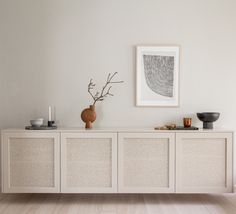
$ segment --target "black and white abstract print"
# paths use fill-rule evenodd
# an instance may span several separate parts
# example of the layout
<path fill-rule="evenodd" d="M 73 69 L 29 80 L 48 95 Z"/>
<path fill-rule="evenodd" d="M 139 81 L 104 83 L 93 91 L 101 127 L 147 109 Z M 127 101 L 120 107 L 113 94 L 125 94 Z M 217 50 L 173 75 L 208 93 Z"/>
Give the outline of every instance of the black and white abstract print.
<path fill-rule="evenodd" d="M 151 55 L 150 55 L 143 55 L 143 58 L 144 70 L 146 82 L 149 88 L 154 92 L 158 94 L 163 96 L 172 98 L 173 96 L 174 73 L 174 63 L 175 61 L 174 56 Z"/>

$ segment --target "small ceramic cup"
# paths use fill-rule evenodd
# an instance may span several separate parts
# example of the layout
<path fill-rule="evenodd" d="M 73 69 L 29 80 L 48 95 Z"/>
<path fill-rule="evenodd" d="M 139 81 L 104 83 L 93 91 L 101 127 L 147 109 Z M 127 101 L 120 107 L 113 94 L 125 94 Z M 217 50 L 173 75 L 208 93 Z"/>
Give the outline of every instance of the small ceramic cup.
<path fill-rule="evenodd" d="M 43 125 L 43 120 L 44 122 L 43 118 L 40 118 L 31 120 L 30 121 L 31 126 L 35 127 L 39 127 Z"/>
<path fill-rule="evenodd" d="M 187 128 L 191 127 L 192 119 L 193 118 L 183 118 L 183 124 L 185 128 Z"/>

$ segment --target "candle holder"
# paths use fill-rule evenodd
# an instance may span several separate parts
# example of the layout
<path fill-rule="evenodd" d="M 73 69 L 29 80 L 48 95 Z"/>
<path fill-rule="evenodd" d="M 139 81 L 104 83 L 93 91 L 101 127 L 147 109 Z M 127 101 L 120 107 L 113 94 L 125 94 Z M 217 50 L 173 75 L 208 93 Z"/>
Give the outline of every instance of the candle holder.
<path fill-rule="evenodd" d="M 48 127 L 52 127 L 55 122 L 56 121 L 48 121 Z"/>

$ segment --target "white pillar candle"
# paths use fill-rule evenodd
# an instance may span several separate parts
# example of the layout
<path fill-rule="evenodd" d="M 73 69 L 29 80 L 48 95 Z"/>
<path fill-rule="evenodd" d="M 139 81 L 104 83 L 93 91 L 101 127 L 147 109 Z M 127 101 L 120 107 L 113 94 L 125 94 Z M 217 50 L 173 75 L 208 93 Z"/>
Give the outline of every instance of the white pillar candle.
<path fill-rule="evenodd" d="M 49 106 L 49 117 L 48 121 L 52 121 L 52 113 L 51 106 Z"/>

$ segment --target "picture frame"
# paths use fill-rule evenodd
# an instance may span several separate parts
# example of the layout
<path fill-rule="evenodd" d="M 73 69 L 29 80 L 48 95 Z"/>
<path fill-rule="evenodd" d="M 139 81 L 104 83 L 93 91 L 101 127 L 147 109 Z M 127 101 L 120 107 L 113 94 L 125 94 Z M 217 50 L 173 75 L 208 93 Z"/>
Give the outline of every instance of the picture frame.
<path fill-rule="evenodd" d="M 137 46 L 136 49 L 136 106 L 165 107 L 179 107 L 179 58 L 180 46 Z"/>

